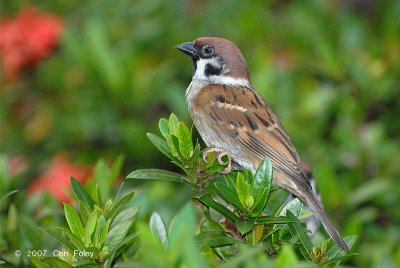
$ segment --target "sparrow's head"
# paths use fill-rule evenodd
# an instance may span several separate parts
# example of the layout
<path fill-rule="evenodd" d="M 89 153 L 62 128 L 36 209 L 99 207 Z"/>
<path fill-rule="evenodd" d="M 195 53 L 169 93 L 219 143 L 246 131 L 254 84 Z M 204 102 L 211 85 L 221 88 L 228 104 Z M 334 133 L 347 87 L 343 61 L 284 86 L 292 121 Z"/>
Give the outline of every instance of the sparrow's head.
<path fill-rule="evenodd" d="M 226 39 L 214 37 L 201 37 L 191 42 L 184 43 L 176 46 L 176 48 L 190 56 L 193 62 L 193 67 L 194 71 L 193 80 L 201 80 L 213 83 L 246 86 L 250 86 L 250 80 L 245 61 L 238 47 L 234 44 Z"/>

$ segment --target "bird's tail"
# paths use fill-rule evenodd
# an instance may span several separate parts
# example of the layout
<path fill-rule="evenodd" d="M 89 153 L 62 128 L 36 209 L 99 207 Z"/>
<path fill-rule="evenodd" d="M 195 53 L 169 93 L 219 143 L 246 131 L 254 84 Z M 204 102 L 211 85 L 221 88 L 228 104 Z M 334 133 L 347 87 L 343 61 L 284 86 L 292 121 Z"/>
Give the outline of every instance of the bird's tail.
<path fill-rule="evenodd" d="M 312 190 L 307 193 L 307 194 L 303 195 L 307 204 L 316 217 L 321 221 L 325 229 L 330 236 L 340 248 L 344 251 L 348 253 L 350 251 L 349 250 L 346 244 L 342 238 L 334 225 L 324 210 L 321 203 L 316 196 Z"/>

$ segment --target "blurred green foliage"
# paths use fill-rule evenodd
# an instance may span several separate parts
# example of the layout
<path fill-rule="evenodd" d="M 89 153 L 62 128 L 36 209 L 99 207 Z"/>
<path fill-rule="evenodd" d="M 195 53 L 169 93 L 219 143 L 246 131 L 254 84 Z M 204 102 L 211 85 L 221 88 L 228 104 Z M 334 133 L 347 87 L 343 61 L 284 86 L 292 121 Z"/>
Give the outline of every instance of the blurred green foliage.
<path fill-rule="evenodd" d="M 400 200 L 400 153 L 400 33 L 400 2 L 395 0 L 303 1 L 207 1 L 149 0 L 114 1 L 98 0 L 79 1 L 75 0 L 13 1 L 1 0 L 1 17 L 14 14 L 25 4 L 33 3 L 40 8 L 62 16 L 65 21 L 65 31 L 58 50 L 34 69 L 28 70 L 14 84 L 1 84 L 0 99 L 1 133 L 0 151 L 7 156 L 23 156 L 27 160 L 29 169 L 12 181 L 13 189 L 23 189 L 58 152 L 67 152 L 75 160 L 92 164 L 97 158 L 114 159 L 122 152 L 126 157 L 123 172 L 138 168 L 155 167 L 172 169 L 167 159 L 157 152 L 145 136 L 145 132 L 155 132 L 158 118 L 173 112 L 190 123 L 183 94 L 191 78 L 191 63 L 173 48 L 176 44 L 192 40 L 199 36 L 220 36 L 230 39 L 240 47 L 247 61 L 253 83 L 279 116 L 303 160 L 312 163 L 314 174 L 326 208 L 344 235 L 359 234 L 359 240 L 355 247 L 359 255 L 352 258 L 348 264 L 359 266 L 386 267 L 400 266 L 400 211 L 398 207 Z M 191 195 L 181 187 L 170 183 L 138 184 L 134 202 L 142 206 L 138 218 L 147 219 L 156 208 L 167 224 Z M 21 202 L 23 191 L 14 196 Z"/>

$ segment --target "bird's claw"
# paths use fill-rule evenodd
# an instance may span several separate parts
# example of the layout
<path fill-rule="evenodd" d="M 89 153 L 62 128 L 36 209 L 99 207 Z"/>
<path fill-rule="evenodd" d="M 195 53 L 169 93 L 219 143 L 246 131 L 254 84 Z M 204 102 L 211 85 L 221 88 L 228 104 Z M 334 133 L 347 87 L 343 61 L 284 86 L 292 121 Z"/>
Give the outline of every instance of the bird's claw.
<path fill-rule="evenodd" d="M 217 154 L 217 158 L 216 158 L 219 164 L 226 167 L 225 169 L 220 172 L 223 174 L 228 174 L 231 170 L 231 158 L 230 156 L 224 149 L 216 147 L 217 148 L 211 148 L 204 151 L 202 155 L 202 159 L 207 163 L 208 163 L 207 158 L 206 158 L 209 153 L 216 152 Z M 227 156 L 227 161 L 225 161 L 221 158 L 225 156 Z"/>

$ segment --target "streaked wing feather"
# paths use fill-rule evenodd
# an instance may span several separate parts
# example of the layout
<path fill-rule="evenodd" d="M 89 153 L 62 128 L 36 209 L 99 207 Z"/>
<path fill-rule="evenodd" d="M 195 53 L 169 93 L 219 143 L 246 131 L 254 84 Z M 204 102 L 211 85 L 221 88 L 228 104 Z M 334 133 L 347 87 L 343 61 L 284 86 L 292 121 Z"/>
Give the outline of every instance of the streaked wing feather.
<path fill-rule="evenodd" d="M 222 87 L 213 85 L 209 85 L 199 93 L 208 95 L 199 98 L 209 100 L 202 105 L 209 105 L 210 117 L 219 127 L 218 130 L 229 136 L 234 136 L 238 141 L 244 150 L 248 150 L 248 154 L 255 155 L 261 161 L 266 155 L 270 158 L 276 169 L 294 179 L 298 179 L 302 174 L 299 164 L 300 160 L 298 155 L 293 146 L 291 141 L 282 125 L 259 94 L 255 90 L 242 87 L 232 87 L 228 86 Z M 239 96 L 246 95 L 246 97 Z"/>

